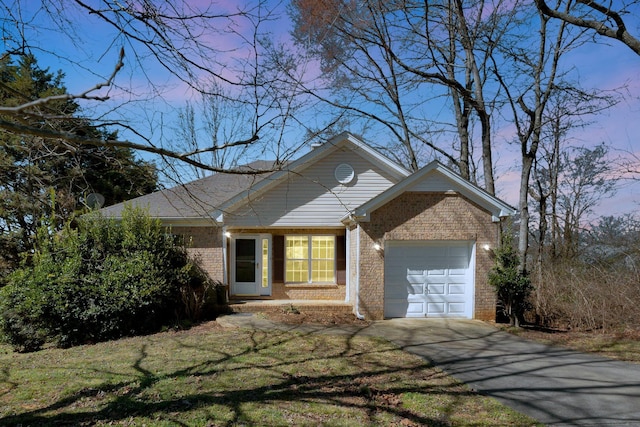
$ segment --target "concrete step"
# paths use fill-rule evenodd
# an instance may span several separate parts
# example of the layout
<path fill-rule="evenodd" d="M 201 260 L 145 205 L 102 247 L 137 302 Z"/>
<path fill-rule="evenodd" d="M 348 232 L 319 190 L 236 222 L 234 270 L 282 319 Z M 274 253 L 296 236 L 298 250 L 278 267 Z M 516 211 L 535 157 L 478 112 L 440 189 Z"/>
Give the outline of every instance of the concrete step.
<path fill-rule="evenodd" d="M 229 308 L 231 312 L 238 313 L 280 312 L 285 312 L 289 311 L 293 312 L 316 313 L 350 314 L 353 310 L 352 305 L 343 301 L 325 300 L 268 300 L 246 299 L 231 299 L 229 302 Z"/>

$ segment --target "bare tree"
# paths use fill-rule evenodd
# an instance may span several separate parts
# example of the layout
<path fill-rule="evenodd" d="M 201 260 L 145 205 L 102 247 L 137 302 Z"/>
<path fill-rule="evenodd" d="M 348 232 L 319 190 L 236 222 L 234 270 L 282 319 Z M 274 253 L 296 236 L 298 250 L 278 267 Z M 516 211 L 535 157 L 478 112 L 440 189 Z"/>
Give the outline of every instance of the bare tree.
<path fill-rule="evenodd" d="M 408 166 L 418 168 L 420 148 L 426 147 L 455 166 L 465 178 L 472 180 L 474 122 L 481 124 L 480 140 L 485 188 L 494 193 L 493 166 L 491 140 L 491 114 L 494 94 L 488 88 L 487 61 L 496 44 L 511 27 L 511 8 L 504 7 L 501 2 L 490 6 L 481 1 L 395 2 L 370 1 L 359 3 L 337 0 L 310 1 L 296 0 L 293 4 L 296 37 L 321 63 L 332 92 L 324 88 L 312 92 L 334 106 L 377 122 L 397 138 L 406 153 Z M 423 106 L 437 104 L 451 107 L 445 121 L 429 115 Z M 453 129 L 457 139 L 457 148 L 450 146 L 450 138 L 442 138 Z"/>
<path fill-rule="evenodd" d="M 496 75 L 507 96 L 517 134 L 522 163 L 520 173 L 519 204 L 520 217 L 518 249 L 521 256 L 521 271 L 527 271 L 527 259 L 529 248 L 529 227 L 530 223 L 529 200 L 530 191 L 529 187 L 531 176 L 541 142 L 544 123 L 544 113 L 551 97 L 558 88 L 561 78 L 559 66 L 561 57 L 576 40 L 567 38 L 566 25 L 561 22 L 555 29 L 549 25 L 549 18 L 541 13 L 537 15 L 539 26 L 537 30 L 539 37 L 537 43 L 532 45 L 530 38 L 525 38 L 522 44 L 515 44 L 502 54 L 513 61 L 515 75 L 503 74 L 506 67 L 495 66 Z M 507 81 L 507 76 L 514 80 Z"/>
<path fill-rule="evenodd" d="M 629 31 L 629 25 L 640 12 L 640 2 L 634 0 L 597 2 L 592 0 L 571 0 L 559 1 L 554 7 L 550 7 L 545 0 L 534 0 L 537 6 L 541 12 L 548 16 L 559 19 L 567 23 L 583 28 L 592 30 L 605 37 L 618 40 L 640 56 L 640 38 Z M 633 29 L 637 31 L 638 27 Z"/>
<path fill-rule="evenodd" d="M 615 191 L 616 180 L 609 175 L 611 170 L 607 147 L 602 144 L 592 149 L 582 147 L 573 149 L 573 153 L 565 151 L 562 161 L 564 170 L 561 179 L 559 199 L 559 214 L 563 230 L 563 254 L 565 258 L 570 258 L 576 255 L 579 249 L 579 237 L 583 228 L 586 217 L 603 198 L 610 197 Z"/>
<path fill-rule="evenodd" d="M 287 150 L 282 139 L 283 131 L 298 105 L 296 92 L 278 78 L 277 72 L 264 66 L 264 42 L 269 36 L 268 26 L 276 17 L 273 6 L 262 0 L 249 6 L 223 6 L 212 3 L 197 5 L 190 2 L 158 1 L 83 1 L 45 0 L 37 6 L 31 2 L 16 0 L 3 0 L 1 6 L 4 12 L 2 30 L 6 48 L 5 55 L 14 55 L 46 53 L 36 38 L 39 31 L 47 30 L 48 35 L 78 46 L 73 55 L 53 52 L 59 60 L 85 72 L 85 77 L 93 79 L 96 84 L 79 92 L 64 95 L 65 99 L 81 102 L 87 119 L 97 126 L 118 130 L 128 137 L 105 141 L 89 137 L 79 129 L 60 130 L 48 124 L 69 119 L 48 113 L 47 104 L 61 100 L 61 95 L 26 100 L 18 105 L 0 105 L 0 129 L 13 133 L 65 140 L 72 144 L 122 147 L 155 154 L 164 159 L 173 159 L 204 170 L 234 172 L 232 160 L 224 164 L 201 160 L 204 155 L 226 152 L 241 152 L 245 147 L 258 155 L 267 151 L 286 156 Z M 177 110 L 182 106 L 168 100 L 176 87 L 194 98 L 206 97 L 208 103 L 226 104 L 234 110 L 231 117 L 246 117 L 244 125 L 225 135 L 217 134 L 218 139 L 183 150 L 169 133 L 165 115 L 151 112 L 149 106 L 158 111 Z M 80 55 L 88 49 L 79 33 L 85 29 L 80 27 L 85 20 L 111 34 L 103 42 L 100 59 L 111 55 L 114 49 L 119 53 L 110 70 L 83 65 L 96 57 L 92 54 Z M 39 118 L 40 126 L 26 124 L 23 117 Z M 132 118 L 130 113 L 138 108 L 137 116 Z"/>
<path fill-rule="evenodd" d="M 537 235 L 537 247 L 536 264 L 541 270 L 547 254 L 552 262 L 559 254 L 558 247 L 562 246 L 561 221 L 563 217 L 561 213 L 560 201 L 562 197 L 581 197 L 580 192 L 566 191 L 568 183 L 568 171 L 573 169 L 572 162 L 583 162 L 575 155 L 591 149 L 574 147 L 584 142 L 574 140 L 574 133 L 578 130 L 583 129 L 591 123 L 591 117 L 604 109 L 609 108 L 617 103 L 617 98 L 614 93 L 587 91 L 570 86 L 560 87 L 551 97 L 544 115 L 539 154 L 535 161 L 532 175 L 533 181 L 529 191 L 530 198 L 535 202 L 538 228 Z M 594 171 L 590 168 L 582 168 L 582 172 L 589 175 Z M 597 167 L 596 162 L 593 158 L 592 167 Z M 545 253 L 548 244 L 550 253 Z M 598 152 L 604 157 L 606 153 Z M 613 178 L 606 182 L 614 182 Z M 573 176 L 572 181 L 578 179 Z"/>

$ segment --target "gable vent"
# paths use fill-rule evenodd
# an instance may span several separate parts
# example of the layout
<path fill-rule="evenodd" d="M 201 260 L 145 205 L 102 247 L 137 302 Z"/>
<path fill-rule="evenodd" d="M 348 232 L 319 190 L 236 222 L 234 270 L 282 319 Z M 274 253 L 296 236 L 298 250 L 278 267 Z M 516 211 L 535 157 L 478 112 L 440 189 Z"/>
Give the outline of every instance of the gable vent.
<path fill-rule="evenodd" d="M 344 163 L 337 166 L 334 173 L 336 179 L 339 183 L 343 184 L 347 184 L 351 182 L 355 177 L 355 173 L 353 167 L 348 164 Z"/>

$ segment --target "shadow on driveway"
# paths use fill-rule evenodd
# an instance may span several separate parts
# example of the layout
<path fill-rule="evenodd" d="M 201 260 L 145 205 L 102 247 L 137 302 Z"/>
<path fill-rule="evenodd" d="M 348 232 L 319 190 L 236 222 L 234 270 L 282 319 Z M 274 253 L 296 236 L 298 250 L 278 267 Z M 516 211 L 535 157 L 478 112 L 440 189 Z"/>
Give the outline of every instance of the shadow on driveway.
<path fill-rule="evenodd" d="M 467 320 L 415 319 L 397 319 L 375 322 L 368 326 L 345 326 L 281 325 L 251 316 L 231 315 L 219 319 L 229 325 L 262 329 L 274 328 L 307 333 L 325 333 L 375 336 L 385 338 L 408 352 L 419 355 L 484 395 L 493 397 L 505 404 L 548 425 L 640 426 L 640 365 L 616 361 L 525 340 L 497 329 L 483 322 Z"/>

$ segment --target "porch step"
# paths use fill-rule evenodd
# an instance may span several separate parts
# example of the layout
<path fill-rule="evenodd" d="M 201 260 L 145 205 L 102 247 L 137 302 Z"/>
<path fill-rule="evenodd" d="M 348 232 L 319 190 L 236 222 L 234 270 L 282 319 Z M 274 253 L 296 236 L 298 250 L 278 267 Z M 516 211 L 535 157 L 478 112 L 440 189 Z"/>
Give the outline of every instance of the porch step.
<path fill-rule="evenodd" d="M 307 313 L 316 313 L 351 314 L 353 311 L 353 305 L 339 300 L 267 300 L 245 299 L 230 299 L 229 304 L 230 312 L 239 313 L 279 312 L 296 311 Z"/>

